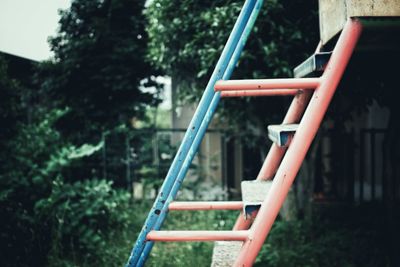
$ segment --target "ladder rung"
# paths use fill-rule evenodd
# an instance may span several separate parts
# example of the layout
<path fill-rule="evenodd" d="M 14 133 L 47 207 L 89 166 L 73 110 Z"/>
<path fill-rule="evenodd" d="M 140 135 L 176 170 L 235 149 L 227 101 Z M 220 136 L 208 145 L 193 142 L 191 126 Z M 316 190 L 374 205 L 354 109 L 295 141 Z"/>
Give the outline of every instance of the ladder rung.
<path fill-rule="evenodd" d="M 150 231 L 147 236 L 147 240 L 154 241 L 245 241 L 248 236 L 248 230 L 241 230 L 237 231 Z"/>
<path fill-rule="evenodd" d="M 290 143 L 291 139 L 296 131 L 298 127 L 298 124 L 283 124 L 281 125 L 269 125 L 268 128 L 268 135 L 271 141 L 275 142 L 278 146 L 286 146 Z"/>
<path fill-rule="evenodd" d="M 278 96 L 295 95 L 303 92 L 302 91 L 301 89 L 277 89 L 275 90 L 251 90 L 229 91 L 225 91 L 221 92 L 221 97 L 235 97 L 254 96 Z"/>
<path fill-rule="evenodd" d="M 208 202 L 202 201 L 195 201 L 185 202 L 181 201 L 183 202 L 171 202 L 169 205 L 169 210 L 241 210 L 243 207 L 243 202 L 241 201 L 206 201 Z"/>
<path fill-rule="evenodd" d="M 285 79 L 263 79 L 241 80 L 221 80 L 216 83 L 215 87 L 215 91 L 233 91 L 252 90 L 269 89 L 267 90 L 280 89 L 314 89 L 318 87 L 320 83 L 320 78 L 289 78 Z"/>

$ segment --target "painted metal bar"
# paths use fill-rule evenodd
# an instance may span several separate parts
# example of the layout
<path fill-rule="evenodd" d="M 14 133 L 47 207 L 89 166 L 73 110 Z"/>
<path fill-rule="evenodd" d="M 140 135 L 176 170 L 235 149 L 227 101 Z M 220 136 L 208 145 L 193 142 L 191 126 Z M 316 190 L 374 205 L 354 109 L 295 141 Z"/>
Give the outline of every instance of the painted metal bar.
<path fill-rule="evenodd" d="M 221 80 L 216 83 L 215 87 L 215 91 L 231 91 L 254 90 L 258 90 L 262 89 L 266 90 L 281 89 L 285 89 L 289 88 L 294 89 L 314 89 L 318 87 L 320 83 L 320 78 L 286 78 L 282 79 L 262 79 L 240 80 Z"/>
<path fill-rule="evenodd" d="M 241 210 L 243 207 L 243 202 L 241 201 L 195 201 L 185 202 L 181 201 L 183 202 L 171 202 L 168 207 L 170 211 L 173 210 Z"/>
<path fill-rule="evenodd" d="M 302 89 L 277 89 L 273 90 L 252 90 L 244 91 L 246 90 L 234 91 L 225 91 L 221 92 L 221 97 L 247 97 L 254 96 L 252 97 L 265 96 L 287 96 L 294 95 L 302 93 Z"/>
<path fill-rule="evenodd" d="M 152 231 L 147 235 L 147 239 L 153 241 L 163 241 L 167 242 L 176 241 L 243 241 L 247 239 L 249 230 L 245 230 L 243 231 Z"/>
<path fill-rule="evenodd" d="M 366 130 L 362 129 L 360 131 L 360 141 L 359 148 L 360 146 L 359 161 L 360 164 L 359 169 L 360 174 L 359 181 L 359 201 L 361 204 L 364 200 L 364 182 L 365 178 L 364 173 L 365 168 L 364 164 L 365 162 L 365 158 L 366 154 L 364 152 L 365 142 L 364 137 L 365 131 Z"/>
<path fill-rule="evenodd" d="M 376 137 L 375 133 L 376 133 L 375 129 L 371 129 L 369 133 L 370 135 L 370 155 L 371 179 L 371 200 L 374 201 L 375 201 L 376 192 L 375 179 L 376 181 L 375 172 L 376 174 L 375 167 L 375 137 Z"/>
<path fill-rule="evenodd" d="M 159 219 L 154 226 L 154 230 L 159 230 L 161 227 L 168 213 L 168 204 L 173 201 L 177 194 L 185 176 L 196 153 L 210 122 L 214 114 L 220 99 L 220 92 L 214 93 L 214 96 L 199 128 L 198 133 L 195 138 L 192 146 L 189 150 L 177 178 L 169 196 L 166 201 L 165 205 L 161 211 Z M 240 57 L 242 51 L 251 32 L 255 22 L 263 4 L 263 0 L 257 0 L 241 37 L 222 78 L 224 80 L 229 79 Z M 147 241 L 145 247 L 137 265 L 138 266 L 143 266 L 155 242 Z"/>
<path fill-rule="evenodd" d="M 252 266 L 260 249 L 264 242 L 271 228 L 302 163 L 309 148 L 318 130 L 327 109 L 355 47 L 362 30 L 361 23 L 355 19 L 348 19 L 341 35 L 340 36 L 327 67 L 323 75 L 321 84 L 316 90 L 305 112 L 298 129 L 286 154 L 283 159 L 274 179 L 270 190 L 260 209 L 258 214 L 251 228 L 249 237 L 245 242 L 234 265 L 235 266 Z"/>

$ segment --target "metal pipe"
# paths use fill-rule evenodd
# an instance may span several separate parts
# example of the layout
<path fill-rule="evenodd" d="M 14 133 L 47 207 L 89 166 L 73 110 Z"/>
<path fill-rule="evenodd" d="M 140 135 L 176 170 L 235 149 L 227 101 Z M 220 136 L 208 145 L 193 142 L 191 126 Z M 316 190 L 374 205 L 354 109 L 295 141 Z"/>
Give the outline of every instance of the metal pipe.
<path fill-rule="evenodd" d="M 241 210 L 243 207 L 243 202 L 241 201 L 206 201 L 208 202 L 202 201 L 191 201 L 189 202 L 171 202 L 169 205 L 169 210 Z"/>
<path fill-rule="evenodd" d="M 294 89 L 314 89 L 318 87 L 320 83 L 320 78 L 286 78 L 282 79 L 262 79 L 240 80 L 222 80 L 218 81 L 215 85 L 215 91 L 231 91 L 254 90 L 258 90 L 262 89 L 266 90 L 281 89 L 285 89 L 289 88 Z"/>
<path fill-rule="evenodd" d="M 229 79 L 233 69 L 234 69 L 261 7 L 263 0 L 246 0 L 215 69 L 187 131 L 180 147 L 175 157 L 155 203 L 152 208 L 140 234 L 126 267 L 143 266 L 147 257 L 151 250 L 154 242 L 146 242 L 146 236 L 149 231 L 153 229 L 159 229 L 165 219 L 168 209 L 168 205 L 175 197 L 177 193 L 201 141 L 214 113 L 220 98 L 220 93 L 214 93 L 213 89 L 216 81 L 220 79 Z"/>
<path fill-rule="evenodd" d="M 225 91 L 221 92 L 221 97 L 239 97 L 260 96 L 287 96 L 294 95 L 302 93 L 302 90 L 298 89 L 277 89 L 275 90 L 251 90 L 245 91 L 247 90 L 233 91 Z"/>
<path fill-rule="evenodd" d="M 150 231 L 147 236 L 147 240 L 156 241 L 163 241 L 167 242 L 176 241 L 244 241 L 248 236 L 248 229 L 243 231 Z"/>
<path fill-rule="evenodd" d="M 361 33 L 362 27 L 360 22 L 355 19 L 348 19 L 346 24 L 333 51 L 331 58 L 323 75 L 321 84 L 316 90 L 307 108 L 290 146 L 276 174 L 269 192 L 261 207 L 257 216 L 250 230 L 249 238 L 245 242 L 236 261 L 234 266 L 252 266 L 260 249 L 264 242 L 293 182 L 309 148 L 318 130 L 322 120 L 354 49 Z"/>

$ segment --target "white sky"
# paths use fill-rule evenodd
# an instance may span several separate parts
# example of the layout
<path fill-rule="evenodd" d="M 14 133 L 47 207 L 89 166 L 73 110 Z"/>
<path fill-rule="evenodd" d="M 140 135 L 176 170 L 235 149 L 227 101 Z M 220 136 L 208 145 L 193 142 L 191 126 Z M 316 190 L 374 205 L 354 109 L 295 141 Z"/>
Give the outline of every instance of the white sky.
<path fill-rule="evenodd" d="M 48 43 L 48 37 L 55 35 L 58 25 L 59 16 L 57 10 L 69 8 L 70 0 L 0 0 L 0 51 L 39 61 L 47 59 L 52 56 Z M 170 97 L 171 83 L 170 79 L 163 77 L 159 77 L 159 82 L 165 83 L 166 87 L 164 98 L 165 100 L 161 105 L 163 108 L 170 109 L 171 105 Z"/>
<path fill-rule="evenodd" d="M 70 0 L 0 0 L 0 51 L 6 52 L 12 54 L 35 60 L 43 60 L 48 59 L 52 55 L 47 41 L 48 37 L 55 34 L 57 29 L 59 20 L 58 9 L 64 9 L 68 8 L 70 4 Z"/>

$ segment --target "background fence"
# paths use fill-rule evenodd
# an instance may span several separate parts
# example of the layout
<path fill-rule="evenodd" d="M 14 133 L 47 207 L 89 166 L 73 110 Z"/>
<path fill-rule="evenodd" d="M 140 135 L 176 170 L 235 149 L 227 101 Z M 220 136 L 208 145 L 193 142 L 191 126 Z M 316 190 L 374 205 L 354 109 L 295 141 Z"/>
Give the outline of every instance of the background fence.
<path fill-rule="evenodd" d="M 392 200 L 400 200 L 400 185 L 399 160 L 394 152 L 399 145 L 397 140 L 388 140 L 389 132 L 385 129 L 362 129 L 358 131 L 342 132 L 331 130 L 320 131 L 317 147 L 316 156 L 312 166 L 315 175 L 313 193 L 321 195 L 325 198 L 358 203 L 374 201 L 383 201 L 388 198 Z M 138 198 L 153 198 L 165 177 L 185 131 L 184 129 L 141 129 L 128 132 L 114 132 L 103 135 L 104 146 L 101 153 L 84 162 L 84 166 L 76 166 L 76 172 L 72 171 L 68 176 L 73 177 L 78 171 L 80 177 L 86 173 L 91 175 L 112 180 L 117 187 L 125 188 Z M 224 194 L 228 192 L 238 192 L 241 183 L 233 179 L 253 179 L 257 174 L 270 142 L 267 137 L 253 136 L 232 136 L 221 130 L 210 130 L 206 134 L 199 151 L 192 164 L 183 187 L 193 192 L 193 198 L 202 191 L 206 191 L 212 195 Z M 205 183 L 209 186 L 206 190 L 202 187 Z M 250 144 L 247 140 L 253 140 Z"/>
<path fill-rule="evenodd" d="M 103 137 L 104 146 L 102 152 L 102 176 L 113 181 L 118 186 L 127 188 L 136 198 L 153 198 L 166 175 L 180 143 L 186 131 L 185 129 L 141 129 L 129 132 L 104 134 Z M 199 152 L 194 159 L 187 176 L 186 180 L 189 180 L 188 185 L 193 187 L 197 186 L 201 183 L 212 183 L 217 186 L 222 190 L 226 175 L 225 166 L 226 161 L 224 157 L 225 153 L 224 141 L 225 133 L 219 130 L 209 130 L 206 134 L 200 148 Z M 198 192 L 194 187 L 192 191 Z"/>
<path fill-rule="evenodd" d="M 317 160 L 315 165 L 316 173 L 316 178 L 314 191 L 319 192 L 323 191 L 341 200 L 347 200 L 353 202 L 383 201 L 388 197 L 396 200 L 400 200 L 400 194 L 399 181 L 400 177 L 398 169 L 399 159 L 390 151 L 398 147 L 397 140 L 388 140 L 388 129 L 362 129 L 357 132 L 354 131 L 346 133 L 335 131 L 325 131 L 321 132 L 321 138 L 319 147 Z"/>

